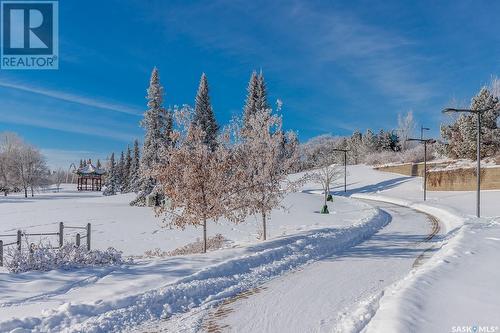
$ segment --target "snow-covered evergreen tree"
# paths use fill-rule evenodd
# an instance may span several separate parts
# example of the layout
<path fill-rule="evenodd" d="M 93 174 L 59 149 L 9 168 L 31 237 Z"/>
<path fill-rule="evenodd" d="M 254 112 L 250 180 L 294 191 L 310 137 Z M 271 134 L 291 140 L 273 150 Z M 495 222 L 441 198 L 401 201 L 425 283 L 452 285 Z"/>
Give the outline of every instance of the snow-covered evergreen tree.
<path fill-rule="evenodd" d="M 367 129 L 365 133 L 362 138 L 362 141 L 364 153 L 365 154 L 373 153 L 379 150 L 377 136 L 375 135 L 371 129 Z"/>
<path fill-rule="evenodd" d="M 164 90 L 160 83 L 159 70 L 155 67 L 152 72 L 149 87 L 147 91 L 148 109 L 144 114 L 144 118 L 141 122 L 141 126 L 146 130 L 140 164 L 138 188 L 139 192 L 137 198 L 130 203 L 133 205 L 144 205 L 146 197 L 153 191 L 156 181 L 151 175 L 151 171 L 155 165 L 161 162 L 161 151 L 171 144 L 172 120 L 172 114 L 163 107 L 163 98 Z"/>
<path fill-rule="evenodd" d="M 398 125 L 397 134 L 401 142 L 401 147 L 403 151 L 407 150 L 410 146 L 408 140 L 413 134 L 415 130 L 415 124 L 412 110 L 410 112 L 409 110 L 405 116 L 398 114 Z"/>
<path fill-rule="evenodd" d="M 127 149 L 125 158 L 122 171 L 122 176 L 121 193 L 125 193 L 129 192 L 130 182 L 130 172 L 132 161 L 131 150 L 129 146 L 127 146 Z"/>
<path fill-rule="evenodd" d="M 453 124 L 441 126 L 441 135 L 446 142 L 445 153 L 452 158 L 463 158 L 476 159 L 477 116 L 474 114 L 461 114 Z M 477 95 L 471 101 L 470 109 L 475 110 L 491 109 L 482 114 L 481 119 L 482 130 L 481 135 L 482 140 L 481 145 L 481 157 L 491 156 L 500 150 L 500 130 L 497 123 L 500 112 L 500 104 L 497 98 L 492 94 L 488 88 L 483 87 Z"/>
<path fill-rule="evenodd" d="M 262 71 L 258 75 L 257 79 L 256 100 L 256 107 L 257 111 L 268 110 L 270 107 L 267 100 L 267 89 L 266 85 Z M 281 109 L 281 105 L 279 105 L 278 108 Z"/>
<path fill-rule="evenodd" d="M 137 139 L 134 141 L 133 156 L 131 160 L 131 163 L 128 180 L 129 178 L 129 186 L 128 191 L 131 192 L 138 192 L 139 188 L 138 186 L 139 182 L 140 155 L 139 144 L 139 143 Z"/>
<path fill-rule="evenodd" d="M 103 192 L 103 195 L 107 196 L 111 195 L 115 195 L 117 191 L 117 184 L 116 169 L 115 158 L 114 153 L 112 153 L 110 158 L 107 172 L 105 182 L 104 184 L 106 188 Z"/>
<path fill-rule="evenodd" d="M 100 159 L 98 159 L 96 165 L 97 168 L 100 169 L 102 168 L 102 163 L 101 165 Z"/>
<path fill-rule="evenodd" d="M 215 150 L 217 143 L 217 138 L 219 127 L 217 124 L 215 116 L 210 102 L 208 81 L 205 73 L 203 73 L 201 77 L 195 101 L 195 105 L 193 121 L 199 128 L 205 132 L 205 136 L 203 142 L 211 148 L 209 149 Z"/>
<path fill-rule="evenodd" d="M 256 71 L 253 71 L 250 78 L 247 89 L 247 96 L 245 102 L 243 116 L 244 126 L 247 126 L 249 118 L 256 113 L 257 109 L 258 90 L 259 80 L 258 76 Z"/>
<path fill-rule="evenodd" d="M 359 130 L 355 130 L 351 136 L 347 141 L 347 149 L 349 150 L 348 157 L 348 163 L 358 164 L 360 160 L 362 152 L 362 135 L 360 131 Z"/>
<path fill-rule="evenodd" d="M 117 190 L 121 190 L 123 188 L 125 175 L 124 171 L 125 167 L 125 158 L 124 153 L 122 150 L 119 161 L 116 164 L 116 178 Z"/>

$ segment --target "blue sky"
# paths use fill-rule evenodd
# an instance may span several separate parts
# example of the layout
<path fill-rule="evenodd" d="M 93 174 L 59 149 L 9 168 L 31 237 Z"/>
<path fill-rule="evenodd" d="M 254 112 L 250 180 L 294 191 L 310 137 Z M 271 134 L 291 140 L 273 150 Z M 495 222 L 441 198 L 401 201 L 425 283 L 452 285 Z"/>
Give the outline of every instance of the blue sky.
<path fill-rule="evenodd" d="M 213 105 L 218 121 L 223 124 L 241 111 L 251 70 L 262 69 L 267 81 L 271 101 L 282 99 L 285 127 L 297 130 L 302 141 L 319 134 L 347 135 L 356 129 L 395 128 L 398 114 L 413 109 L 416 120 L 433 129 L 432 134 L 438 135 L 439 124 L 443 119 L 439 109 L 452 103 L 466 105 L 474 93 L 494 75 L 500 74 L 500 34 L 498 30 L 499 2 L 489 1 L 337 1 L 147 1 L 60 1 L 59 6 L 59 71 L 0 71 L 0 130 L 15 131 L 44 150 L 51 166 L 65 166 L 81 157 L 104 157 L 112 151 L 120 151 L 135 138 L 142 138 L 142 129 L 137 125 L 145 108 L 145 94 L 152 66 L 158 66 L 165 91 L 166 105 L 192 104 L 201 73 L 207 72 Z"/>

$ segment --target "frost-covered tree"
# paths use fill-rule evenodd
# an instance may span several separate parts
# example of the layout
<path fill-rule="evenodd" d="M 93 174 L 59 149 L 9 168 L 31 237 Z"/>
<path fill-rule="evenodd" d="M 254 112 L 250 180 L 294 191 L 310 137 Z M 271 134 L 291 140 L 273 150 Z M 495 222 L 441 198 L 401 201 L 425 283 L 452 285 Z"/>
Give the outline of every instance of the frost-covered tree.
<path fill-rule="evenodd" d="M 155 66 L 152 72 L 149 87 L 147 91 L 148 109 L 144 114 L 144 118 L 141 122 L 141 126 L 146 130 L 145 134 L 140 165 L 139 180 L 139 192 L 137 198 L 130 204 L 135 205 L 144 205 L 146 197 L 152 192 L 157 181 L 150 175 L 155 165 L 165 161 L 161 161 L 161 151 L 171 145 L 172 119 L 171 112 L 165 109 L 163 105 L 163 97 L 164 91 L 161 85 L 158 70 Z"/>
<path fill-rule="evenodd" d="M 261 70 L 257 78 L 256 100 L 256 110 L 259 111 L 268 110 L 270 107 L 267 100 L 267 89 L 264 77 L 262 72 Z M 281 108 L 281 101 L 278 101 L 279 105 L 279 108 Z"/>
<path fill-rule="evenodd" d="M 140 176 L 139 178 L 140 166 L 140 155 L 139 144 L 138 140 L 135 140 L 134 143 L 133 154 L 128 178 L 129 180 L 129 186 L 128 191 L 131 192 L 138 192 L 139 188 L 139 185 L 138 187 Z"/>
<path fill-rule="evenodd" d="M 104 185 L 106 187 L 102 194 L 106 196 L 115 195 L 118 189 L 117 178 L 117 170 L 115 161 L 115 157 L 114 153 L 112 153 L 109 160 L 105 182 Z"/>
<path fill-rule="evenodd" d="M 13 133 L 2 133 L 0 141 L 0 185 L 5 196 L 10 188 L 23 188 L 25 197 L 28 197 L 28 190 L 31 190 L 31 195 L 34 196 L 34 191 L 40 187 L 48 185 L 50 173 L 44 157 L 37 148 L 23 141 L 20 137 Z"/>
<path fill-rule="evenodd" d="M 54 185 L 55 183 L 56 187 L 56 190 L 59 192 L 61 184 L 63 183 L 66 178 L 67 174 L 66 173 L 62 168 L 58 168 L 57 170 L 53 172 L 51 179 Z"/>
<path fill-rule="evenodd" d="M 248 116 L 240 134 L 242 144 L 240 148 L 242 159 L 240 163 L 244 168 L 245 172 L 246 183 L 249 188 L 242 197 L 242 201 L 246 201 L 246 206 L 252 214 L 260 214 L 262 218 L 262 237 L 264 241 L 267 236 L 267 219 L 272 209 L 279 206 L 285 194 L 294 188 L 294 183 L 288 181 L 287 177 L 297 166 L 299 154 L 298 153 L 297 140 L 293 139 L 294 133 L 284 133 L 281 128 L 282 124 L 282 117 L 272 113 L 272 109 L 260 109 L 254 114 Z M 291 146 L 286 149 L 289 153 L 286 158 L 281 154 L 282 150 L 283 136 L 289 136 L 288 141 Z"/>
<path fill-rule="evenodd" d="M 477 137 L 476 114 L 465 113 L 460 115 L 453 124 L 441 125 L 441 136 L 446 141 L 445 152 L 448 157 L 455 158 L 463 158 L 476 159 L 476 135 Z M 491 109 L 482 114 L 481 118 L 482 122 L 481 143 L 481 157 L 491 156 L 500 150 L 500 130 L 498 127 L 498 118 L 500 114 L 500 104 L 498 100 L 490 91 L 487 87 L 483 87 L 477 95 L 472 100 L 470 106 L 471 110 L 476 110 Z"/>
<path fill-rule="evenodd" d="M 259 85 L 259 79 L 256 71 L 253 71 L 250 78 L 247 89 L 247 96 L 245 102 L 243 113 L 243 117 L 244 127 L 247 123 L 249 117 L 255 114 L 257 110 L 257 105 Z"/>
<path fill-rule="evenodd" d="M 339 148 L 342 146 L 341 142 L 342 138 L 329 135 L 319 135 L 319 136 L 312 138 L 300 146 L 300 170 L 306 170 L 316 168 L 320 166 L 323 156 L 334 156 L 338 157 L 337 162 L 341 161 L 340 155 L 332 149 Z"/>
<path fill-rule="evenodd" d="M 361 156 L 363 152 L 362 140 L 362 136 L 361 132 L 358 131 L 360 130 L 355 130 L 351 136 L 346 142 L 347 146 L 346 149 L 349 150 L 348 157 L 349 162 L 353 163 L 354 164 L 358 164 L 360 161 Z"/>
<path fill-rule="evenodd" d="M 15 185 L 23 189 L 25 197 L 28 197 L 28 190 L 31 190 L 31 196 L 34 196 L 34 190 L 47 183 L 48 169 L 46 165 L 45 160 L 41 153 L 33 146 L 27 144 L 23 144 L 14 148 L 13 155 L 14 159 L 10 161 L 13 173 L 13 180 Z"/>
<path fill-rule="evenodd" d="M 96 167 L 99 169 L 103 168 L 102 167 L 102 165 L 100 159 L 97 159 Z"/>
<path fill-rule="evenodd" d="M 123 151 L 122 150 L 120 157 L 120 158 L 116 164 L 116 178 L 117 190 L 121 191 L 124 186 L 126 181 L 125 166 L 125 156 Z"/>
<path fill-rule="evenodd" d="M 409 110 L 405 116 L 398 114 L 398 125 L 397 134 L 401 142 L 401 150 L 404 151 L 408 149 L 410 145 L 407 141 L 414 133 L 415 129 L 415 124 L 412 110 L 411 112 Z"/>
<path fill-rule="evenodd" d="M 363 150 L 365 155 L 369 153 L 371 153 L 375 152 L 379 150 L 378 141 L 377 137 L 371 129 L 367 129 L 365 133 L 362 138 Z"/>
<path fill-rule="evenodd" d="M 122 172 L 122 176 L 121 193 L 125 193 L 129 192 L 130 184 L 130 173 L 132 161 L 132 155 L 130 147 L 128 145 L 124 161 Z"/>
<path fill-rule="evenodd" d="M 218 142 L 218 148 L 213 150 L 205 144 L 205 132 L 192 121 L 190 109 L 184 108 L 176 112 L 176 118 L 179 122 L 179 129 L 173 133 L 175 146 L 169 146 L 161 152 L 162 156 L 169 163 L 156 164 L 153 174 L 158 181 L 158 189 L 168 200 L 168 204 L 161 206 L 156 210 L 160 213 L 165 213 L 170 225 L 182 228 L 191 225 L 203 227 L 203 251 L 206 252 L 207 244 L 207 223 L 224 218 L 236 223 L 244 221 L 245 213 L 238 194 L 245 194 L 241 189 L 242 172 L 238 168 L 238 161 L 229 146 L 227 140 Z"/>
<path fill-rule="evenodd" d="M 324 155 L 321 160 L 319 168 L 313 171 L 309 176 L 312 181 L 320 185 L 322 188 L 324 196 L 324 202 L 320 213 L 329 213 L 327 204 L 328 196 L 330 192 L 331 185 L 338 179 L 342 177 L 344 172 L 343 168 L 336 164 L 333 157 Z"/>
<path fill-rule="evenodd" d="M 4 194 L 6 196 L 10 190 L 16 187 L 16 173 L 14 167 L 14 162 L 17 158 L 20 147 L 24 145 L 23 141 L 17 134 L 9 132 L 0 133 L 0 186 L 1 190 Z"/>
<path fill-rule="evenodd" d="M 256 71 L 253 71 L 247 88 L 247 96 L 245 102 L 243 117 L 243 127 L 247 127 L 250 117 L 261 111 L 270 109 L 267 99 L 267 89 L 264 77 L 262 71 L 258 75 Z"/>
<path fill-rule="evenodd" d="M 397 134 L 393 131 L 384 131 L 383 129 L 379 131 L 378 138 L 378 144 L 381 150 L 389 151 L 393 151 L 396 152 L 401 150 L 401 148 L 399 138 Z"/>
<path fill-rule="evenodd" d="M 209 89 L 207 78 L 205 73 L 203 73 L 200 80 L 199 86 L 195 100 L 195 105 L 193 121 L 196 125 L 196 126 L 200 128 L 205 132 L 204 143 L 209 146 L 213 150 L 215 150 L 217 145 L 217 138 L 219 127 L 217 124 L 215 116 L 210 102 Z"/>

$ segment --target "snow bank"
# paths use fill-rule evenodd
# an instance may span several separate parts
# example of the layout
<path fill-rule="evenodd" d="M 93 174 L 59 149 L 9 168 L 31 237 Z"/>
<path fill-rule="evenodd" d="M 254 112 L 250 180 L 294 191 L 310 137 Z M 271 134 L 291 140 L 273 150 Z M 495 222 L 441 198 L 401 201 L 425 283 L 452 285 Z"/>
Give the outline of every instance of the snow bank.
<path fill-rule="evenodd" d="M 377 209 L 371 209 L 370 215 L 352 226 L 339 228 L 323 228 L 273 240 L 248 247 L 246 254 L 205 268 L 194 274 L 187 276 L 161 288 L 123 297 L 109 301 L 76 304 L 66 303 L 57 309 L 45 311 L 38 316 L 21 319 L 12 319 L 0 322 L 0 331 L 62 332 L 99 332 L 120 331 L 125 328 L 138 325 L 146 321 L 167 317 L 185 312 L 192 308 L 200 306 L 208 306 L 246 290 L 257 286 L 268 280 L 300 266 L 329 256 L 357 244 L 370 237 L 389 222 L 389 215 Z"/>

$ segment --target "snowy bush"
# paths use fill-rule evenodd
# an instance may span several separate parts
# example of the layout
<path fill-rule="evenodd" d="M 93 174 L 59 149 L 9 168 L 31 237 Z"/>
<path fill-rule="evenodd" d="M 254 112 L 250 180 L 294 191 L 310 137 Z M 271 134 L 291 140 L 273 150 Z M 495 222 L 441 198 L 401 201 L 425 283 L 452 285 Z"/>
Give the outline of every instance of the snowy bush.
<path fill-rule="evenodd" d="M 419 144 L 402 152 L 386 151 L 374 152 L 366 155 L 364 159 L 365 164 L 370 165 L 380 165 L 392 163 L 419 163 L 424 161 L 424 146 L 421 144 Z M 435 155 L 434 145 L 427 145 L 427 159 L 428 161 L 433 159 Z"/>
<path fill-rule="evenodd" d="M 8 270 L 14 273 L 19 273 L 29 271 L 46 271 L 54 269 L 68 269 L 92 266 L 117 265 L 127 262 L 122 257 L 122 252 L 111 247 L 106 250 L 94 250 L 88 251 L 82 246 L 78 247 L 73 244 L 66 244 L 61 248 L 54 248 L 49 244 L 43 244 L 41 243 L 35 246 L 31 244 L 31 252 L 28 246 L 21 250 L 11 248 L 7 250 L 5 263 Z"/>

